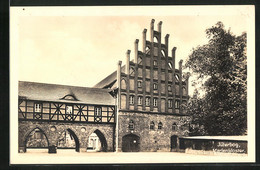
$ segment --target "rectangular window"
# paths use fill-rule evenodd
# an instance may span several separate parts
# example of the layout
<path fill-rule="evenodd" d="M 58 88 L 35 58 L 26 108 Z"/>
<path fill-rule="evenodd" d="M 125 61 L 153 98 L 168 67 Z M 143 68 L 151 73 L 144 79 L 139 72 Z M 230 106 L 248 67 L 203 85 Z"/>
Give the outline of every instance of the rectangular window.
<path fill-rule="evenodd" d="M 158 100 L 159 99 L 155 98 L 153 100 L 153 106 L 156 107 L 158 106 Z"/>
<path fill-rule="evenodd" d="M 35 112 L 39 113 L 43 111 L 41 111 L 42 107 L 42 104 L 40 103 L 35 103 L 34 107 L 36 108 L 34 108 Z"/>
<path fill-rule="evenodd" d="M 71 114 L 69 115 L 73 114 L 73 106 L 71 105 L 67 105 L 66 108 L 66 114 Z"/>
<path fill-rule="evenodd" d="M 101 122 L 102 120 L 102 111 L 101 107 L 95 107 L 94 113 L 95 111 L 94 115 L 95 113 L 95 122 Z"/>
<path fill-rule="evenodd" d="M 98 116 L 102 116 L 102 111 L 101 107 L 95 107 L 95 115 Z"/>

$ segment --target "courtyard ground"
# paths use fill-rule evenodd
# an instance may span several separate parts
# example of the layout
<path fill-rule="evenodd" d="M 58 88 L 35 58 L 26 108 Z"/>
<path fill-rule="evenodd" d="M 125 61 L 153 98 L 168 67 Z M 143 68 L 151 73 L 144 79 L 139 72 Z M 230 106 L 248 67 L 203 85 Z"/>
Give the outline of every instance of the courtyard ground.
<path fill-rule="evenodd" d="M 79 153 L 72 150 L 65 149 L 67 150 L 58 149 L 56 154 L 48 154 L 46 149 L 42 150 L 28 149 L 26 153 L 20 153 L 15 156 L 13 163 L 18 164 L 70 164 L 113 164 L 126 163 L 128 164 L 132 163 L 136 164 L 141 163 L 203 163 L 208 162 L 206 163 L 227 162 L 250 162 L 250 157 L 246 154 L 230 154 L 208 155 L 203 155 L 191 154 L 175 152 L 130 152 L 132 153 L 120 152 L 117 153 L 113 152 L 83 152 Z"/>

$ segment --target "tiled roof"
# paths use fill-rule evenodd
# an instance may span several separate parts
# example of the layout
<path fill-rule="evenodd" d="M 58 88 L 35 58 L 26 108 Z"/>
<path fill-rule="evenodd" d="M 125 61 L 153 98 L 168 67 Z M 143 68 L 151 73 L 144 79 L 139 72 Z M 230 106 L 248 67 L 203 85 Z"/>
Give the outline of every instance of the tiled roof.
<path fill-rule="evenodd" d="M 51 84 L 39 83 L 31 82 L 19 81 L 19 96 L 20 98 L 24 98 L 30 100 L 52 101 L 57 102 L 78 103 L 86 104 L 107 105 L 115 105 L 115 98 L 113 98 L 110 94 L 111 89 L 90 88 L 84 87 L 71 86 L 63 85 Z M 63 99 L 66 95 L 70 95 L 75 96 L 76 100 Z"/>

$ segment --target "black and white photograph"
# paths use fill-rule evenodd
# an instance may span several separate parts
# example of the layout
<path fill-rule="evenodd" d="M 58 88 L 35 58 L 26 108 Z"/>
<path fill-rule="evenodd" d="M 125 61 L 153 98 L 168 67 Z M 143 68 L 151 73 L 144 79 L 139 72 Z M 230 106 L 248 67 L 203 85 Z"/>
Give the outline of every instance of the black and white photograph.
<path fill-rule="evenodd" d="M 10 146 L 10 164 L 112 164 L 125 163 L 129 164 L 150 163 L 204 163 L 255 162 L 255 9 L 253 5 L 183 6 L 167 6 L 136 6 L 36 7 L 22 6 L 10 8 Z"/>

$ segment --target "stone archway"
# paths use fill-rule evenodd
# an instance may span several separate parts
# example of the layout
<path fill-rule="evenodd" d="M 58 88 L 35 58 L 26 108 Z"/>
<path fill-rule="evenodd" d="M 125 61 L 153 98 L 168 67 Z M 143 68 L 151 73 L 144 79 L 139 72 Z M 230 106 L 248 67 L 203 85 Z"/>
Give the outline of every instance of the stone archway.
<path fill-rule="evenodd" d="M 88 140 L 89 140 L 88 142 L 88 146 L 87 150 L 97 151 L 106 152 L 107 152 L 107 143 L 106 139 L 104 135 L 100 130 L 96 129 L 94 132 L 89 135 Z M 93 138 L 95 141 L 95 139 L 98 140 L 94 142 L 96 143 L 91 144 L 93 143 L 89 141 L 93 140 L 89 138 Z M 97 146 L 98 145 L 100 146 Z"/>
<path fill-rule="evenodd" d="M 49 141 L 47 136 L 43 130 L 41 128 L 37 127 L 33 129 L 25 136 L 24 145 L 24 152 L 26 152 L 27 148 L 44 148 L 48 149 L 49 147 Z"/>
<path fill-rule="evenodd" d="M 140 137 L 134 134 L 129 134 L 124 136 L 123 135 L 122 142 L 122 151 L 125 152 L 139 152 L 140 150 Z"/>
<path fill-rule="evenodd" d="M 78 152 L 79 152 L 80 145 L 79 140 L 77 136 L 74 131 L 69 128 L 67 130 L 66 128 L 60 136 L 58 140 L 57 145 L 58 149 L 65 148 L 75 148 L 75 151 Z"/>

